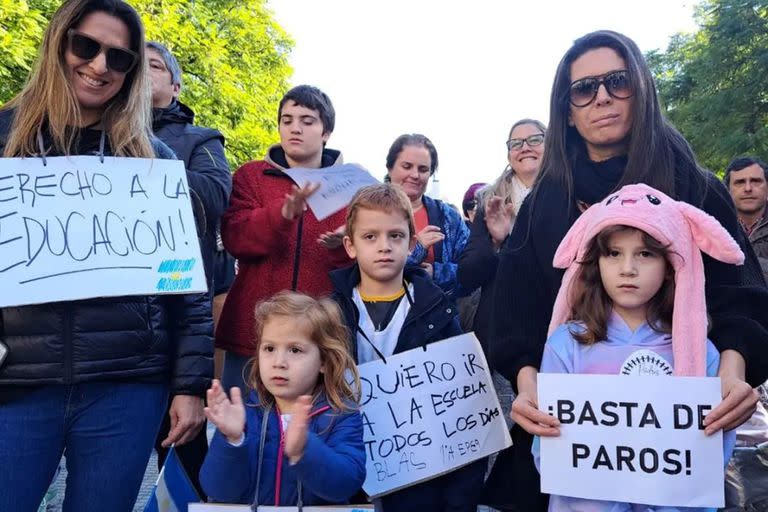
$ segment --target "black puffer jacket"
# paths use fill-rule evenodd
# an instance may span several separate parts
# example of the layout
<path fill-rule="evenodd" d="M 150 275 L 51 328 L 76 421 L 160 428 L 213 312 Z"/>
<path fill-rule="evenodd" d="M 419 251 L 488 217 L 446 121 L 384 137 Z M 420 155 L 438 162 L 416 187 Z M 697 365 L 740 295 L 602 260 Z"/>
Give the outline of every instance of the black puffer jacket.
<path fill-rule="evenodd" d="M 203 260 L 209 288 L 212 288 L 213 259 L 216 248 L 216 235 L 219 221 L 227 206 L 232 187 L 232 178 L 224 152 L 224 136 L 217 130 L 194 125 L 194 111 L 175 99 L 167 108 L 153 108 L 153 129 L 156 136 L 176 153 L 178 159 L 183 160 L 187 171 L 187 178 L 192 191 Z"/>
<path fill-rule="evenodd" d="M 212 371 L 212 325 L 210 301 L 206 294 L 116 297 L 0 308 L 0 340 L 8 346 L 9 354 L 0 371 L 0 402 L 10 399 L 24 389 L 51 384 L 69 384 L 99 380 L 154 382 L 170 382 L 172 394 L 201 395 L 208 386 Z M 98 150 L 98 131 L 85 129 L 81 135 L 81 144 L 73 154 L 92 154 Z M 13 116 L 13 111 L 1 111 L 0 116 L 0 155 L 4 149 Z M 159 158 L 173 158 L 173 154 L 164 144 L 154 140 L 155 151 Z"/>

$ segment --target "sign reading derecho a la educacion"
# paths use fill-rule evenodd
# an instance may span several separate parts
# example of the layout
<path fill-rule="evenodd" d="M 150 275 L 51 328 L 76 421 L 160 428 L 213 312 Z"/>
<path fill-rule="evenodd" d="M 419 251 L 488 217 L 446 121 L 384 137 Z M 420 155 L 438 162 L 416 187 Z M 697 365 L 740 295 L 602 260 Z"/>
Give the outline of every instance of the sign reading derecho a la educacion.
<path fill-rule="evenodd" d="M 538 399 L 540 409 L 557 417 L 561 423 L 561 436 L 541 438 L 541 488 L 545 493 L 583 498 L 665 506 L 690 507 L 722 507 L 724 503 L 724 472 L 722 431 L 707 437 L 703 431 L 703 419 L 720 401 L 720 382 L 719 378 L 552 374 L 541 373 L 538 377 Z"/>
<path fill-rule="evenodd" d="M 405 352 L 387 358 L 386 363 L 380 360 L 372 361 L 359 366 L 362 389 L 361 398 L 367 474 L 363 489 L 371 496 L 379 496 L 440 475 L 501 450 L 512 444 L 481 346 L 473 333 L 469 333 Z"/>
<path fill-rule="evenodd" d="M 207 288 L 183 161 L 170 160 L 105 157 L 103 162 L 97 156 L 47 157 L 45 164 L 41 158 L 0 158 L 0 307 L 109 296 L 204 292 Z"/>

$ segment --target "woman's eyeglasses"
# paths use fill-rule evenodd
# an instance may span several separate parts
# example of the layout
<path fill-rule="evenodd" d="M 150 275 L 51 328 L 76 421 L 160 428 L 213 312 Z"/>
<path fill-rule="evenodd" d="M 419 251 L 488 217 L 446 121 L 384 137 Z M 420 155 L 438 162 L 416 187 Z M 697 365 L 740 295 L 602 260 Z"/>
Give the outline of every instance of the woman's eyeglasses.
<path fill-rule="evenodd" d="M 538 146 L 544 142 L 544 133 L 537 133 L 529 136 L 525 138 L 512 138 L 507 141 L 506 144 L 509 151 L 522 149 L 524 143 L 527 143 L 529 147 Z"/>
<path fill-rule="evenodd" d="M 105 53 L 107 67 L 114 71 L 122 73 L 127 73 L 136 65 L 139 57 L 137 53 L 125 48 L 114 47 L 106 45 L 88 36 L 78 32 L 71 28 L 68 33 L 70 51 L 78 58 L 86 60 L 92 60 L 101 52 Z"/>
<path fill-rule="evenodd" d="M 583 78 L 572 82 L 570 86 L 570 101 L 573 106 L 578 107 L 584 107 L 592 103 L 596 98 L 600 85 L 604 85 L 609 95 L 614 98 L 621 99 L 627 99 L 633 95 L 633 90 L 628 70 L 617 70 L 603 75 Z"/>

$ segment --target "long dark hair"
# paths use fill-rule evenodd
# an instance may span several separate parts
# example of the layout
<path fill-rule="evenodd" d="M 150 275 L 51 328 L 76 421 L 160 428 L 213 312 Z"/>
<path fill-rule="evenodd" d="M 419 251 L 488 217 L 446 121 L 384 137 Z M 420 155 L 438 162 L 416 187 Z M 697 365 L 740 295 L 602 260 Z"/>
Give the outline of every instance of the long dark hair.
<path fill-rule="evenodd" d="M 704 176 L 697 163 L 691 147 L 684 138 L 662 115 L 653 78 L 641 51 L 631 39 L 619 33 L 611 31 L 596 31 L 577 39 L 559 63 L 553 84 L 550 103 L 550 118 L 539 180 L 546 178 L 553 179 L 565 189 L 571 202 L 575 202 L 572 172 L 574 163 L 577 158 L 586 154 L 584 140 L 577 130 L 568 123 L 570 109 L 569 94 L 571 79 L 570 72 L 572 63 L 586 52 L 598 48 L 609 48 L 615 51 L 626 63 L 634 91 L 631 110 L 632 122 L 630 130 L 626 169 L 616 189 L 628 184 L 645 183 L 674 198 L 698 202 L 703 200 Z M 676 168 L 684 173 L 697 189 L 699 194 L 690 189 L 691 197 L 679 198 L 676 194 Z"/>
<path fill-rule="evenodd" d="M 580 266 L 568 299 L 572 307 L 569 320 L 579 322 L 584 326 L 578 330 L 571 330 L 571 334 L 579 343 L 590 344 L 606 340 L 608 319 L 612 308 L 612 302 L 603 286 L 599 266 L 600 256 L 608 256 L 610 239 L 613 234 L 625 231 L 641 231 L 645 248 L 665 258 L 666 264 L 666 273 L 664 282 L 659 290 L 649 302 L 646 314 L 646 320 L 653 330 L 664 333 L 671 333 L 675 289 L 673 268 L 669 258 L 670 252 L 667 247 L 643 231 L 625 225 L 615 225 L 602 230 L 592 241 L 582 260 L 578 262 Z"/>

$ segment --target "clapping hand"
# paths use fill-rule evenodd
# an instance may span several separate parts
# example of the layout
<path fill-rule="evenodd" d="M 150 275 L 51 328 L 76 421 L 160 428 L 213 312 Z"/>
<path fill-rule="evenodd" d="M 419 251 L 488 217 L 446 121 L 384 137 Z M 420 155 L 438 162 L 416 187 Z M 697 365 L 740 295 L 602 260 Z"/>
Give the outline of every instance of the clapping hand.
<path fill-rule="evenodd" d="M 504 241 L 510 233 L 512 228 L 512 220 L 514 213 L 514 208 L 512 204 L 503 204 L 503 198 L 496 196 L 492 196 L 488 201 L 485 207 L 485 218 L 486 226 L 492 239 L 495 248 L 500 248 Z"/>
<path fill-rule="evenodd" d="M 243 434 L 245 426 L 245 410 L 241 395 L 241 391 L 239 387 L 234 387 L 230 390 L 231 396 L 231 400 L 227 396 L 223 389 L 219 380 L 214 379 L 211 387 L 207 392 L 207 406 L 204 410 L 205 415 L 229 441 L 231 443 L 235 443 L 239 442 Z"/>
<path fill-rule="evenodd" d="M 438 242 L 442 241 L 446 237 L 438 226 L 428 225 L 419 232 L 415 237 L 418 242 L 427 250 Z"/>
<path fill-rule="evenodd" d="M 331 231 L 321 234 L 318 239 L 318 243 L 324 247 L 329 250 L 337 249 L 342 245 L 345 234 L 345 230 L 346 226 L 343 225 L 333 231 Z"/>
<path fill-rule="evenodd" d="M 288 220 L 294 220 L 300 216 L 307 208 L 306 200 L 319 189 L 320 184 L 307 183 L 301 188 L 295 185 L 292 186 L 291 192 L 285 195 L 285 201 L 282 206 L 281 213 L 284 218 Z"/>
<path fill-rule="evenodd" d="M 308 395 L 304 395 L 297 398 L 289 424 L 285 434 L 284 447 L 284 452 L 286 456 L 292 464 L 296 463 L 302 458 L 306 444 L 310 411 L 312 406 L 312 398 Z"/>

